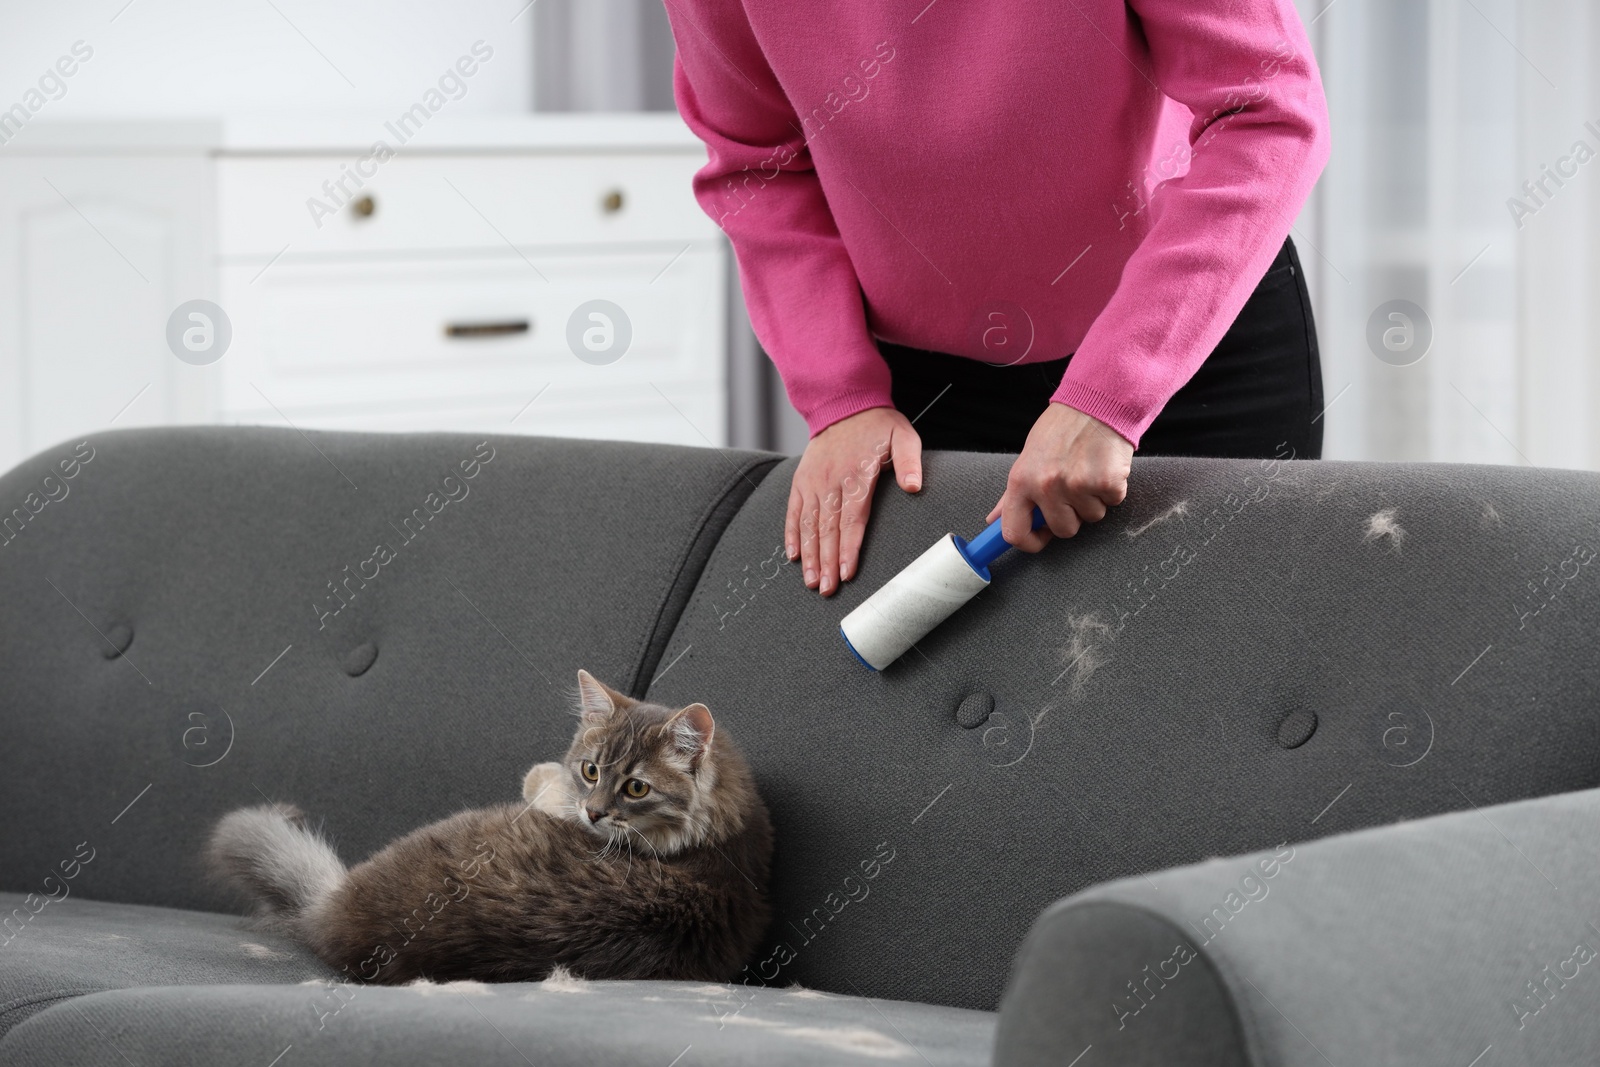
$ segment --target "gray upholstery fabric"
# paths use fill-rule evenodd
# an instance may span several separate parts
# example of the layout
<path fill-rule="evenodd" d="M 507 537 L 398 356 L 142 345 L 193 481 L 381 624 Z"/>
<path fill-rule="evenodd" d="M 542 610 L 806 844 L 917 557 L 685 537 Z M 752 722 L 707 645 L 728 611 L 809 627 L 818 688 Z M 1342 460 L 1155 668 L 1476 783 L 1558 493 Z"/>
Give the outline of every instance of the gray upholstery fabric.
<path fill-rule="evenodd" d="M 268 798 L 294 801 L 324 823 L 349 860 L 359 859 L 400 833 L 464 807 L 517 797 L 526 768 L 565 750 L 572 727 L 570 696 L 579 666 L 620 687 L 641 691 L 696 572 L 724 522 L 772 462 L 759 454 L 506 436 L 478 449 L 479 437 L 310 434 L 265 429 L 187 428 L 107 433 L 90 438 L 93 457 L 64 482 L 58 466 L 73 446 L 53 447 L 0 478 L 0 516 L 38 508 L 0 548 L 0 703 L 7 743 L 0 751 L 0 889 L 34 893 L 84 842 L 96 855 L 77 875 L 72 892 L 85 897 L 224 910 L 234 904 L 203 882 L 196 860 L 205 830 L 222 812 Z M 329 584 L 351 576 L 341 611 Z M 105 655 L 130 630 L 131 644 L 120 658 Z M 382 543 L 395 557 L 369 563 Z"/>
<path fill-rule="evenodd" d="M 332 976 L 333 972 L 297 943 L 275 935 L 246 929 L 237 916 L 88 900 L 69 895 L 48 904 L 18 894 L 0 893 L 0 1034 L 57 1001 L 97 991 L 147 985 L 292 982 Z"/>
<path fill-rule="evenodd" d="M 751 756 L 778 830 L 774 884 L 780 916 L 751 973 L 836 991 L 992 1009 L 1029 924 L 1050 902 L 1107 879 L 1413 817 L 1600 785 L 1596 730 L 1600 622 L 1599 477 L 1588 473 L 1475 466 L 1135 459 L 1129 502 L 1073 540 L 996 564 L 994 585 L 884 674 L 869 674 L 840 643 L 838 620 L 946 531 L 975 534 L 1005 484 L 1006 457 L 932 453 L 920 497 L 881 486 L 860 577 L 830 601 L 802 590 L 797 568 L 776 557 L 792 460 L 770 474 L 723 535 L 663 659 L 669 668 L 650 689 L 662 701 L 704 700 Z M 983 725 L 964 729 L 956 711 L 973 694 L 993 696 L 995 711 Z M 870 882 L 863 875 L 880 851 L 895 856 Z"/>
<path fill-rule="evenodd" d="M 731 987 L 649 982 L 607 983 L 561 992 L 539 985 L 411 988 L 268 986 L 140 989 L 82 997 L 35 1016 L 0 1042 L 0 1062 L 17 1067 L 41 1065 L 209 1067 L 221 1063 L 268 1065 L 290 1048 L 282 1064 L 337 1067 L 357 1063 L 571 1067 L 834 1067 L 853 1064 L 915 1064 L 933 1067 L 979 1067 L 987 1062 L 994 1029 L 993 1015 L 909 1004 L 766 989 L 749 995 L 744 1007 Z"/>
<path fill-rule="evenodd" d="M 1600 1032 L 1600 791 L 1587 791 L 1442 816 L 1292 846 L 1269 878 L 1260 867 L 1271 853 L 1221 860 L 1100 886 L 1048 910 L 1031 933 L 1000 1016 L 996 1067 L 1061 1062 L 1091 1042 L 1099 1063 L 1217 1063 L 1197 1056 L 1148 1061 L 1134 1052 L 1164 1027 L 1193 1025 L 1182 1016 L 1220 977 L 1249 1049 L 1236 1063 L 1275 1067 L 1497 1063 L 1544 1067 L 1595 1062 Z M 1093 947 L 1081 934 L 1105 920 L 1111 914 L 1152 913 L 1170 926 L 1164 947 L 1159 937 L 1129 958 L 1130 940 Z M 1157 964 L 1185 942 L 1202 957 L 1183 966 Z M 1212 1004 L 1212 1026 L 1228 1028 L 1234 1019 Z M 1144 986 L 1146 964 L 1172 977 Z M 1045 957 L 1072 944 L 1081 951 Z M 1053 1014 L 1033 1009 L 1053 1001 Z"/>

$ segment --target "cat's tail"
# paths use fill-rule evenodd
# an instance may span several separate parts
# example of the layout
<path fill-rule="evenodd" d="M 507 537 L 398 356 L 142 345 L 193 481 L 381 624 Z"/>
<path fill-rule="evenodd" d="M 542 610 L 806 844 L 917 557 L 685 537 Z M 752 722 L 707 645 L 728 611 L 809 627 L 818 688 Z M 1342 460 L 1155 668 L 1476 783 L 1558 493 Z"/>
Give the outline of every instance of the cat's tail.
<path fill-rule="evenodd" d="M 302 813 L 290 804 L 275 804 L 235 810 L 221 819 L 213 831 L 206 849 L 206 859 L 215 877 L 245 891 L 255 901 L 258 917 L 304 939 L 311 933 L 308 913 L 326 901 L 345 879 L 347 870 L 325 838 L 307 826 Z"/>

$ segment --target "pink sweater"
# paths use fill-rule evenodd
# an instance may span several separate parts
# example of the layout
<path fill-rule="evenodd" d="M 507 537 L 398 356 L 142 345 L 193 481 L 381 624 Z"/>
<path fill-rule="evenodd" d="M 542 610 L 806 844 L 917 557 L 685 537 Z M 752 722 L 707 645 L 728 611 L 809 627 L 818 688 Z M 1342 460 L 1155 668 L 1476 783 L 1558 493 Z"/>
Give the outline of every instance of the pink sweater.
<path fill-rule="evenodd" d="M 1318 69 L 1291 0 L 665 0 L 678 50 L 675 90 L 682 117 L 707 144 L 709 161 L 696 177 L 695 196 L 732 239 L 754 328 L 812 433 L 863 409 L 890 405 L 890 376 L 873 338 L 1005 364 L 1074 357 L 1053 398 L 1104 421 L 1134 443 L 1220 340 L 1277 253 L 1328 156 L 1327 114 Z"/>

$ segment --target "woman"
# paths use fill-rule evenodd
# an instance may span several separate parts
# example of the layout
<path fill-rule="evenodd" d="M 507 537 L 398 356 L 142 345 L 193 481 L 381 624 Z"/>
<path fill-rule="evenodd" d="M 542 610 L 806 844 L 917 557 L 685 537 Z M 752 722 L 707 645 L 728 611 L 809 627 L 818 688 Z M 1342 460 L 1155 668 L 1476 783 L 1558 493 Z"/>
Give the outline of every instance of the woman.
<path fill-rule="evenodd" d="M 1311 48 L 1290 0 L 742 0 L 666 0 L 678 50 L 675 88 L 680 113 L 707 145 L 709 162 L 695 179 L 696 198 L 732 239 L 754 328 L 813 434 L 793 477 L 784 537 L 790 559 L 801 558 L 806 585 L 828 596 L 855 573 L 877 471 L 891 462 L 903 490 L 920 490 L 922 445 L 1020 451 L 996 508 L 1007 540 L 1030 552 L 1101 517 L 1124 498 L 1134 448 L 1186 455 L 1320 454 L 1321 377 L 1303 279 L 1287 232 L 1328 157 L 1327 110 Z M 1028 530 L 1035 505 L 1048 528 Z"/>

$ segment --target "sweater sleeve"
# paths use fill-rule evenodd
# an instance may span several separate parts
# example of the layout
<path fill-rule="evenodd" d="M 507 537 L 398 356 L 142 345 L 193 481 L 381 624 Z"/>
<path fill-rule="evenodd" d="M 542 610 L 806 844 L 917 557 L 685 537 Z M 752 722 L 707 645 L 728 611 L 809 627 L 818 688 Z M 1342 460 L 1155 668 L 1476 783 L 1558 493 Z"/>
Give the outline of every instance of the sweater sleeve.
<path fill-rule="evenodd" d="M 674 77 L 675 100 L 685 121 L 707 146 L 708 162 L 697 174 L 693 189 L 699 204 L 728 235 L 738 259 L 743 290 L 754 330 L 780 372 L 789 398 L 814 435 L 837 421 L 869 408 L 892 406 L 890 372 L 868 330 L 860 285 L 815 171 L 800 122 L 767 63 L 740 4 L 693 5 L 685 0 L 666 0 L 677 49 Z"/>
<path fill-rule="evenodd" d="M 1128 260 L 1114 293 L 1081 342 L 1052 398 L 1102 420 L 1135 444 L 1176 391 L 1193 376 L 1232 324 L 1277 253 L 1329 156 L 1328 116 L 1318 68 L 1292 0 L 1245 0 L 1229 4 L 1197 4 L 1192 0 L 1128 0 L 1143 26 L 1153 66 L 1148 76 L 1168 96 L 1192 110 L 1187 174 L 1141 193 L 1152 216 L 1146 236 Z"/>

